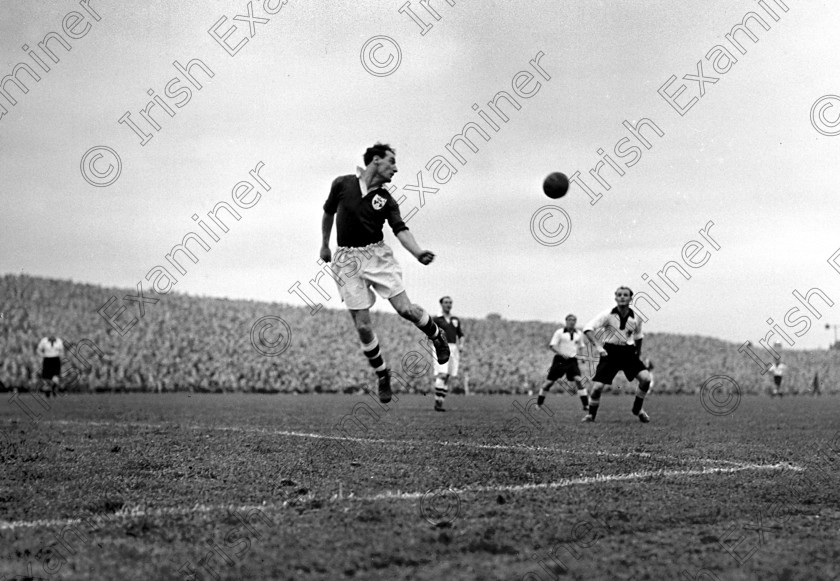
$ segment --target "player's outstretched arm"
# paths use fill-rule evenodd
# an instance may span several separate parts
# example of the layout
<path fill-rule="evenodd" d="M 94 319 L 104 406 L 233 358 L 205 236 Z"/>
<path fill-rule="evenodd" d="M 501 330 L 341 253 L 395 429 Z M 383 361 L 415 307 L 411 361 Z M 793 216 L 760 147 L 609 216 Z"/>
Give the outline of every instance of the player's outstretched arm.
<path fill-rule="evenodd" d="M 395 234 L 402 245 L 402 246 L 423 264 L 426 265 L 430 264 L 433 260 L 435 256 L 431 251 L 421 249 L 415 240 L 412 233 L 408 230 L 403 230 Z"/>
<path fill-rule="evenodd" d="M 593 330 L 587 329 L 583 332 L 594 347 L 595 346 L 600 355 L 605 355 L 606 351 L 602 345 L 597 341 Z"/>
<path fill-rule="evenodd" d="M 320 251 L 320 258 L 325 262 L 331 262 L 331 252 L 329 245 L 334 219 L 334 214 L 330 214 L 325 212 L 322 219 L 322 245 Z"/>

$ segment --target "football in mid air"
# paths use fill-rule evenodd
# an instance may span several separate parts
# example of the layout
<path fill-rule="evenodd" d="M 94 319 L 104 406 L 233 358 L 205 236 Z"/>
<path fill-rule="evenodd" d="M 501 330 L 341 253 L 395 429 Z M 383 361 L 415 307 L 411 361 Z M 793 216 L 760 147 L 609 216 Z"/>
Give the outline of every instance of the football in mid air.
<path fill-rule="evenodd" d="M 546 177 L 543 184 L 543 189 L 546 196 L 553 199 L 557 199 L 562 197 L 567 193 L 569 186 L 569 181 L 566 175 L 560 172 L 553 172 Z"/>

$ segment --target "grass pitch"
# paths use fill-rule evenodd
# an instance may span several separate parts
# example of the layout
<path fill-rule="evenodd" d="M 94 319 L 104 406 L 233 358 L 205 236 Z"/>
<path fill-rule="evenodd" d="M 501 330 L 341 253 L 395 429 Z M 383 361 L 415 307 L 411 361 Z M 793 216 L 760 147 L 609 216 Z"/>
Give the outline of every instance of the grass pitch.
<path fill-rule="evenodd" d="M 630 396 L 604 396 L 597 423 L 583 424 L 578 398 L 552 392 L 545 412 L 533 410 L 525 396 L 448 397 L 448 413 L 434 413 L 432 397 L 402 395 L 386 407 L 367 396 L 151 395 L 68 395 L 52 400 L 36 426 L 8 402 L 0 407 L 0 461 L 4 467 L 0 500 L 0 579 L 217 579 L 546 580 L 553 579 L 829 580 L 840 576 L 840 398 L 744 398 L 730 415 L 712 415 L 697 396 L 650 396 L 646 405 L 653 422 L 643 426 L 630 413 Z"/>

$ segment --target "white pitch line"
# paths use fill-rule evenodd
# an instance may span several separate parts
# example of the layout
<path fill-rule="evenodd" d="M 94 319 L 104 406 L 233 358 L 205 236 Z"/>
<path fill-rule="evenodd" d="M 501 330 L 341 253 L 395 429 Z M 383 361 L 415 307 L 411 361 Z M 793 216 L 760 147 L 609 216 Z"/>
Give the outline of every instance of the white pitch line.
<path fill-rule="evenodd" d="M 566 449 L 550 447 L 525 445 L 483 444 L 473 442 L 451 441 L 439 441 L 397 440 L 326 435 L 322 434 L 261 428 L 249 428 L 238 426 L 217 426 L 170 424 L 157 424 L 138 422 L 124 423 L 65 420 L 52 420 L 43 423 L 63 425 L 86 425 L 104 427 L 137 427 L 158 429 L 169 428 L 178 428 L 194 430 L 211 430 L 266 434 L 280 436 L 343 441 L 371 444 L 405 444 L 418 446 L 435 445 L 450 447 L 462 447 L 478 449 L 522 451 L 553 453 L 565 453 L 626 459 L 635 457 L 659 460 L 684 461 L 689 458 L 664 455 L 656 455 L 644 452 L 632 453 L 611 453 L 613 452 Z M 728 464 L 738 467 L 750 466 L 749 464 L 733 461 L 702 458 L 694 458 L 693 461 L 702 464 Z"/>
<path fill-rule="evenodd" d="M 614 475 L 602 475 L 569 479 L 563 479 L 555 482 L 513 485 L 467 487 L 459 489 L 453 488 L 449 490 L 457 494 L 476 492 L 498 492 L 502 491 L 517 492 L 528 490 L 553 489 L 581 485 L 620 481 L 637 480 L 655 476 L 694 476 L 721 473 L 730 473 L 748 470 L 785 470 L 802 471 L 804 468 L 784 463 L 779 463 L 772 465 L 746 465 L 742 467 L 726 468 L 705 468 L 701 470 L 671 470 L 645 471 Z M 387 492 L 367 497 L 354 497 L 350 496 L 347 498 L 359 500 L 410 499 L 419 498 L 427 494 L 418 492 L 402 493 Z"/>
<path fill-rule="evenodd" d="M 636 480 L 657 476 L 672 477 L 730 473 L 748 470 L 781 470 L 804 471 L 801 467 L 784 463 L 767 465 L 746 465 L 742 467 L 724 468 L 705 468 L 701 470 L 671 470 L 645 471 L 613 475 L 601 475 L 561 480 L 548 483 L 542 483 L 454 488 L 447 489 L 452 493 L 459 494 L 490 492 L 519 492 L 529 490 L 542 490 L 603 483 Z M 93 515 L 85 520 L 108 521 L 113 519 L 128 520 L 153 516 L 183 516 L 227 510 L 237 512 L 259 510 L 279 510 L 288 506 L 285 502 L 281 504 L 247 505 L 197 505 L 191 508 L 162 508 L 146 510 L 139 508 L 128 508 L 106 515 Z M 411 500 L 422 498 L 429 494 L 430 490 L 425 492 L 411 492 L 389 491 L 367 496 L 355 496 L 351 494 L 342 497 L 332 496 L 330 502 L 351 501 Z M 27 528 L 64 527 L 82 523 L 82 519 L 44 519 L 29 521 L 0 521 L 0 530 L 13 530 Z"/>
<path fill-rule="evenodd" d="M 185 516 L 196 514 L 215 512 L 227 509 L 233 511 L 249 511 L 255 509 L 265 509 L 283 505 L 197 505 L 187 509 L 175 507 L 145 510 L 137 508 L 122 509 L 114 513 L 109 513 L 105 515 L 91 515 L 84 520 L 90 522 L 95 520 L 97 525 L 110 524 L 112 520 L 130 520 L 136 518 L 143 518 L 151 516 Z M 62 527 L 83 523 L 83 518 L 75 518 L 71 519 L 41 519 L 30 521 L 0 521 L 0 530 L 14 530 L 18 528 Z"/>

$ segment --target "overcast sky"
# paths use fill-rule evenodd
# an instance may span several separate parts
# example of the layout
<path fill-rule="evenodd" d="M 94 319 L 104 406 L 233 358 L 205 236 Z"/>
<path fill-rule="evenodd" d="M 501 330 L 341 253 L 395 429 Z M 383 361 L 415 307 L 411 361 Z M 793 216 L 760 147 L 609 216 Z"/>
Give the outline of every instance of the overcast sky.
<path fill-rule="evenodd" d="M 4 209 L 0 217 L 0 273 L 21 273 L 133 288 L 150 271 L 189 231 L 201 232 L 190 216 L 210 212 L 259 163 L 270 190 L 256 184 L 262 197 L 210 245 L 173 287 L 180 293 L 304 304 L 287 290 L 298 280 L 305 288 L 317 272 L 322 206 L 334 177 L 354 171 L 366 146 L 382 139 L 397 150 L 396 196 L 406 195 L 402 214 L 420 208 L 408 224 L 421 246 L 438 254 L 435 263 L 423 268 L 385 231 L 404 269 L 408 296 L 431 311 L 442 294 L 452 295 L 457 313 L 478 318 L 495 311 L 510 319 L 557 321 L 572 311 L 584 322 L 613 303 L 612 292 L 620 283 L 648 292 L 642 274 L 654 275 L 670 260 L 681 262 L 691 280 L 670 272 L 678 288 L 656 313 L 648 307 L 648 330 L 713 336 L 739 342 L 759 339 L 797 303 L 791 293 L 818 287 L 836 303 L 804 336 L 795 338 L 796 347 L 825 347 L 831 337 L 823 323 L 840 323 L 840 276 L 826 262 L 840 245 L 837 184 L 840 137 L 821 134 L 812 123 L 811 109 L 821 96 L 840 94 L 838 3 L 825 2 L 763 2 L 779 17 L 776 22 L 755 1 L 645 2 L 430 2 L 440 21 L 414 1 L 409 8 L 432 26 L 424 36 L 399 1 L 288 2 L 274 15 L 266 14 L 261 1 L 126 2 L 91 0 L 87 7 L 68 1 L 4 3 L 0 29 L 0 78 L 22 61 L 42 76 L 36 83 L 18 68 L 26 95 L 8 81 L 3 88 L 17 100 L 0 120 Z M 120 177 L 106 188 L 89 185 L 80 170 L 84 153 L 97 145 L 112 148 L 122 160 Z M 563 208 L 571 219 L 571 231 L 562 245 L 542 246 L 531 233 L 532 216 L 549 203 Z M 365 70 L 360 53 L 368 38 L 387 35 L 401 47 L 400 66 L 384 77 Z M 614 153 L 614 146 L 629 134 L 622 121 L 652 120 L 665 135 L 643 130 L 651 144 L 631 168 Z M 550 172 L 580 173 L 604 195 L 596 204 L 577 186 L 556 203 L 542 195 L 541 180 Z M 474 102 L 499 126 L 487 143 L 472 131 L 478 153 L 457 146 L 467 164 L 459 164 L 445 146 L 470 122 L 481 123 Z M 169 80 L 181 76 L 172 64 L 199 57 L 215 76 L 191 69 L 201 91 L 183 81 L 170 88 L 191 87 L 192 98 L 163 96 Z M 675 74 L 669 93 L 686 86 L 677 103 L 685 108 L 701 84 L 682 76 L 697 74 L 698 60 L 712 82 L 702 83 L 705 94 L 682 116 L 656 91 Z M 739 53 L 724 36 L 753 9 L 771 26 L 750 25 L 761 39 L 755 44 L 739 33 L 746 54 Z M 600 160 L 599 147 L 621 164 L 623 178 L 607 167 L 600 172 L 612 187 L 606 192 L 588 173 Z M 681 250 L 691 239 L 705 244 L 708 261 L 700 268 L 685 267 Z M 725 74 L 716 73 L 706 54 L 716 45 L 726 46 L 737 60 Z M 425 166 L 437 155 L 447 156 L 458 172 L 439 185 Z M 173 110 L 172 118 L 158 106 L 151 113 L 162 128 L 154 130 L 140 117 L 151 89 Z M 500 104 L 509 121 L 503 122 L 486 105 L 500 90 L 509 92 L 521 108 Z M 207 32 L 224 16 L 216 35 L 236 26 L 226 42 L 231 46 L 249 38 L 233 57 Z M 818 125 L 829 134 L 840 112 L 840 99 L 828 100 Z M 61 61 L 55 64 L 37 46 L 50 31 L 60 33 L 73 49 L 67 53 L 54 37 L 47 45 Z M 153 137 L 146 144 L 118 119 L 127 113 Z M 252 39 L 247 20 L 231 20 L 251 3 L 255 19 Z M 422 209 L 414 185 L 419 171 L 428 192 Z M 327 281 L 325 306 L 340 307 L 334 285 Z M 21 46 L 34 49 L 51 71 L 42 71 Z M 383 43 L 372 55 L 385 64 L 392 46 Z M 716 248 L 697 233 L 710 222 Z M 544 229 L 558 229 L 557 212 L 545 216 Z M 92 167 L 104 175 L 109 163 L 103 156 Z M 517 78 L 526 96 L 516 96 L 511 83 Z M 528 63 L 540 53 L 542 73 Z"/>

